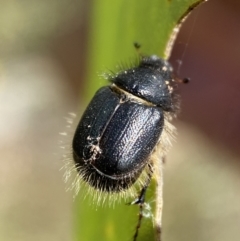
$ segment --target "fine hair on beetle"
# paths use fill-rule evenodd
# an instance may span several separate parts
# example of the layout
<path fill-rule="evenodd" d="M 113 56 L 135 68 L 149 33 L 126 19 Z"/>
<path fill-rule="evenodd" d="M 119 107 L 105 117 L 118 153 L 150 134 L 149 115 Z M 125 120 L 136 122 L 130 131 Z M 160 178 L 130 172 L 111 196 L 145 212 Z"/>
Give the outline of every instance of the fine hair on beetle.
<path fill-rule="evenodd" d="M 174 89 L 176 85 L 170 64 L 166 61 L 154 55 L 150 56 L 140 56 L 137 62 L 133 65 L 127 68 L 123 68 L 116 73 L 104 74 L 111 84 L 98 90 L 82 116 L 74 135 L 72 146 L 72 153 L 66 158 L 65 167 L 65 182 L 71 182 L 69 190 L 74 188 L 76 196 L 80 189 L 84 188 L 84 194 L 80 192 L 83 196 L 90 196 L 94 199 L 92 203 L 99 205 L 104 203 L 113 204 L 117 201 L 133 199 L 136 200 L 131 204 L 136 204 L 140 203 L 152 178 L 159 178 L 159 165 L 171 145 L 171 141 L 174 139 L 175 127 L 170 123 L 172 119 L 178 111 L 179 101 Z"/>

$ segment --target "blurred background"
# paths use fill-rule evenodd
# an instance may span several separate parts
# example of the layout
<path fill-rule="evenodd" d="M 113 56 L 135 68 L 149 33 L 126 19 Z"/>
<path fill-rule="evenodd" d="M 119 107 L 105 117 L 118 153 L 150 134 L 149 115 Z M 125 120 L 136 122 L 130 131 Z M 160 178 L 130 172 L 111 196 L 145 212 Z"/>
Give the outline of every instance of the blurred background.
<path fill-rule="evenodd" d="M 21 241 L 40 240 L 48 241 L 57 240 L 72 240 L 73 201 L 71 192 L 65 192 L 65 185 L 63 181 L 63 172 L 58 170 L 63 166 L 59 141 L 67 142 L 58 134 L 66 131 L 66 118 L 69 112 L 77 112 L 82 109 L 81 100 L 86 69 L 85 64 L 91 6 L 91 1 L 71 1 L 67 0 L 35 1 L 26 0 L 18 1 L 0 0 L 0 170 L 0 240 L 8 241 L 17 240 Z M 184 24 L 176 41 L 170 60 L 179 76 L 192 78 L 190 83 L 179 87 L 182 99 L 182 110 L 176 125 L 178 129 L 177 141 L 170 152 L 165 166 L 163 228 L 164 240 L 171 241 L 180 240 L 199 241 L 207 240 L 218 241 L 225 240 L 238 241 L 240 234 L 240 86 L 240 0 L 210 0 L 194 11 Z"/>

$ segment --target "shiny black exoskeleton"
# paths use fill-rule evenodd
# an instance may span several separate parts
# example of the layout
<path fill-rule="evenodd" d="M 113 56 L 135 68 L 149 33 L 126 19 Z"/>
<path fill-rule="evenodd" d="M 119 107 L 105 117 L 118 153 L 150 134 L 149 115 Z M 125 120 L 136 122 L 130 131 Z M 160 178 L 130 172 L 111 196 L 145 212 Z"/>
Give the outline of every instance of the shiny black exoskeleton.
<path fill-rule="evenodd" d="M 73 151 L 73 157 L 79 173 L 80 177 L 91 186 L 104 192 L 120 192 L 131 187 L 151 160 L 151 155 L 159 141 L 164 125 L 164 112 L 174 112 L 174 107 L 172 89 L 172 69 L 168 62 L 154 55 L 147 57 L 141 57 L 137 66 L 121 72 L 109 78 L 113 85 L 103 87 L 98 90 L 83 115 L 79 123 L 74 136 L 72 145 Z"/>

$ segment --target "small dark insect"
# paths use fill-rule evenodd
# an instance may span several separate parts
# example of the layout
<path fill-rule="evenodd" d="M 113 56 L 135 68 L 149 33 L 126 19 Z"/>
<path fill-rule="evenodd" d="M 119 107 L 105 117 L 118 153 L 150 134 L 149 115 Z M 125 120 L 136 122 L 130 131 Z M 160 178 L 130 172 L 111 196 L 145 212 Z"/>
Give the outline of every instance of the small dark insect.
<path fill-rule="evenodd" d="M 172 72 L 172 68 L 168 62 L 155 55 L 150 56 L 141 56 L 137 65 L 134 67 L 121 71 L 115 75 L 110 75 L 109 78 L 111 85 L 103 87 L 98 90 L 82 116 L 75 133 L 72 144 L 73 156 L 80 180 L 101 194 L 106 193 L 110 195 L 129 195 L 135 199 L 131 204 L 139 204 L 141 212 L 143 208 L 145 193 L 153 176 L 157 178 L 160 175 L 159 168 L 163 158 L 170 144 L 171 138 L 175 129 L 170 123 L 178 108 L 178 100 L 174 92 L 175 81 Z M 139 218 L 139 223 L 134 238 L 136 239 L 142 218 Z"/>

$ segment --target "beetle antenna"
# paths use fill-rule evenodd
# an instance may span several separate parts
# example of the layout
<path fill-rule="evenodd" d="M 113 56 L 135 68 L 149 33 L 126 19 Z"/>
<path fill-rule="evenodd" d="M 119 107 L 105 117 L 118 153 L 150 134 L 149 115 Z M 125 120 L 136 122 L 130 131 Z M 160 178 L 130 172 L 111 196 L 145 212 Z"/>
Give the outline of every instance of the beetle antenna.
<path fill-rule="evenodd" d="M 186 84 L 190 82 L 190 78 L 186 77 L 181 79 L 182 78 L 174 77 L 174 81 L 176 81 L 178 83 Z"/>

